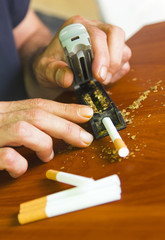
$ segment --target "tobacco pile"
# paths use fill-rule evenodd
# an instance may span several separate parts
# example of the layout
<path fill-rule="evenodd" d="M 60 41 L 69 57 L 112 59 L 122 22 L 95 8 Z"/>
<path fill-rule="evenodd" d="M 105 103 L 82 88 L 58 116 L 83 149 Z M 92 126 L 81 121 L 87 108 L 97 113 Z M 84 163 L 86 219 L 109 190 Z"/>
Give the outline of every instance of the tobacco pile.
<path fill-rule="evenodd" d="M 162 79 L 155 84 L 156 85 L 151 87 L 140 95 L 138 99 L 137 99 L 130 105 L 125 109 L 121 110 L 122 115 L 125 121 L 128 125 L 133 123 L 133 122 L 135 115 L 135 111 L 140 107 L 142 107 L 142 102 L 146 99 L 147 99 L 150 93 L 153 92 L 158 92 L 158 87 L 160 87 L 162 91 L 163 90 L 164 90 L 162 86 L 160 86 Z M 99 158 L 104 159 L 109 161 L 107 162 L 113 163 L 122 161 L 122 160 L 118 155 L 117 151 L 111 148 L 111 146 L 100 146 L 101 150 L 99 156 Z M 98 110 L 93 102 L 91 98 L 87 93 L 85 97 L 86 102 L 93 108 L 94 112 L 98 112 Z M 102 107 L 107 107 L 106 103 L 100 94 L 100 93 L 96 91 L 96 93 L 95 97 L 97 97 L 99 101 L 103 100 L 101 103 L 102 103 Z M 135 145 L 134 150 L 131 152 L 130 152 L 129 156 L 135 157 L 135 153 L 140 151 L 140 150 L 139 146 Z M 130 132 L 126 134 L 134 141 L 136 141 L 136 135 L 134 135 L 130 136 Z M 146 148 L 147 146 L 143 144 L 142 148 Z M 71 150 L 72 147 L 71 146 L 66 150 Z M 147 117 L 147 118 L 151 117 L 151 115 L 150 113 Z M 97 148 L 93 147 L 91 148 L 97 150 L 99 150 Z M 132 81 L 136 81 L 136 79 L 132 79 Z M 102 167 L 106 166 L 103 163 Z M 95 156 L 92 156 L 92 158 L 95 158 Z M 64 168 L 63 166 L 61 169 Z M 165 106 L 165 104 L 162 105 Z M 143 154 L 144 153 L 140 154 L 143 155 Z M 81 157 L 82 159 L 84 158 L 82 157 Z"/>
<path fill-rule="evenodd" d="M 134 102 L 125 109 L 121 110 L 122 115 L 125 121 L 128 125 L 133 123 L 133 122 L 135 115 L 130 113 L 134 113 L 136 109 L 138 109 L 141 105 L 142 107 L 142 103 L 146 98 L 147 100 L 148 95 L 152 92 L 158 92 L 158 88 L 162 82 L 162 79 L 155 84 L 156 85 L 149 88 L 149 89 L 141 94 L 137 100 L 133 101 Z M 130 156 L 135 157 L 135 152 L 139 152 L 140 150 L 138 146 L 135 146 L 134 152 L 132 152 L 131 151 Z M 134 135 L 130 137 L 132 140 L 135 140 L 136 136 L 137 135 Z M 147 117 L 147 118 L 151 117 L 151 115 L 150 113 Z M 143 148 L 147 147 L 145 146 L 147 145 L 143 145 Z M 162 86 L 161 89 L 162 90 L 164 90 Z M 129 133 L 126 135 L 130 135 Z M 132 80 L 134 81 L 137 79 Z M 130 109 L 131 111 L 131 112 L 129 111 Z"/>
<path fill-rule="evenodd" d="M 133 101 L 134 102 L 125 109 L 121 110 L 121 113 L 124 119 L 127 124 L 132 124 L 133 120 L 135 115 L 134 114 L 129 117 L 128 117 L 130 114 L 130 112 L 126 110 L 133 110 L 132 112 L 137 109 L 142 105 L 142 101 L 144 101 L 148 96 L 151 92 L 151 91 L 156 92 L 158 92 L 158 88 L 160 85 L 162 81 L 163 80 L 161 80 L 157 82 L 155 86 L 151 87 L 146 91 L 141 94 L 137 100 Z M 152 115 L 147 116 L 149 117 Z"/>

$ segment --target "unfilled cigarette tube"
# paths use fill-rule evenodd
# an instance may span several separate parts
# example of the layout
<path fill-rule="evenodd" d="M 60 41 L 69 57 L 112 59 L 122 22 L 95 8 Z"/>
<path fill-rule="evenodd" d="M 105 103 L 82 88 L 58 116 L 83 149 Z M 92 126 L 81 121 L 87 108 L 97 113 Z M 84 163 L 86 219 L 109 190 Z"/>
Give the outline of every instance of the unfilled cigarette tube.
<path fill-rule="evenodd" d="M 49 179 L 57 181 L 68 184 L 75 186 L 80 186 L 84 184 L 89 184 L 87 183 L 92 182 L 95 180 L 91 178 L 90 178 L 77 175 L 69 173 L 62 172 L 50 169 L 46 173 L 46 177 Z"/>
<path fill-rule="evenodd" d="M 47 202 L 44 206 L 40 207 L 40 206 L 36 209 L 29 210 L 28 212 L 19 213 L 18 216 L 18 220 L 20 224 L 24 224 L 42 219 L 56 216 L 83 209 L 110 202 L 118 200 L 120 200 L 121 196 L 119 192 L 115 193 L 111 191 L 113 186 L 108 186 L 108 185 L 101 188 L 96 189 L 92 189 L 91 191 L 84 192 L 80 194 L 76 195 L 56 201 Z"/>
<path fill-rule="evenodd" d="M 36 199 L 22 203 L 21 205 L 20 203 L 20 212 L 28 211 L 30 209 L 35 208 L 35 206 L 40 205 L 44 205 L 47 201 L 51 202 L 52 201 L 56 201 L 60 200 L 64 198 L 70 197 L 76 195 L 78 195 L 82 193 L 90 191 L 92 189 L 100 188 L 107 185 L 110 187 L 116 186 L 115 187 L 116 190 L 113 189 L 113 191 L 118 191 L 116 192 L 120 191 L 121 192 L 120 184 L 120 180 L 118 176 L 118 175 L 115 174 L 95 181 L 87 185 L 83 185 L 79 187 L 75 187 L 67 190 L 52 194 Z"/>
<path fill-rule="evenodd" d="M 129 153 L 129 151 L 127 147 L 122 139 L 113 123 L 109 117 L 104 117 L 102 121 L 110 136 L 120 157 L 126 157 Z"/>

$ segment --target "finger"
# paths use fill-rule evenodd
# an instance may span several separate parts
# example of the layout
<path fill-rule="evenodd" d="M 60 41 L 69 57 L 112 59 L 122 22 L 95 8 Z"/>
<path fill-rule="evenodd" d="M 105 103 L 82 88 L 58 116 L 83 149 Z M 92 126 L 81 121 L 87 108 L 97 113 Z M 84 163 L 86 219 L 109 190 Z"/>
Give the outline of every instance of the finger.
<path fill-rule="evenodd" d="M 130 48 L 126 45 L 125 44 L 123 51 L 123 53 L 121 65 L 123 65 L 130 60 L 131 56 L 132 56 L 132 52 Z"/>
<path fill-rule="evenodd" d="M 73 80 L 73 73 L 65 62 L 58 60 L 55 58 L 51 56 L 52 57 L 43 57 L 41 56 L 39 61 L 34 65 L 34 70 L 37 80 L 38 78 L 39 83 L 43 85 L 45 87 L 55 87 L 59 86 L 64 88 L 68 88 L 72 84 Z"/>
<path fill-rule="evenodd" d="M 98 81 L 103 82 L 107 79 L 109 71 L 108 72 L 110 62 L 108 45 L 107 44 L 107 38 L 106 33 L 101 30 L 95 26 L 93 26 L 88 28 L 88 31 L 90 35 L 94 57 L 92 65 L 92 69 L 94 76 Z"/>
<path fill-rule="evenodd" d="M 97 26 L 92 26 L 88 27 L 88 31 L 90 35 L 93 49 L 94 53 L 94 58 L 92 66 L 93 73 L 95 78 L 105 85 L 111 83 L 112 76 L 120 69 L 122 63 L 124 47 L 125 45 L 125 35 L 123 30 L 117 27 L 113 26 L 109 24 L 99 24 L 98 22 Z"/>
<path fill-rule="evenodd" d="M 59 117 L 55 116 L 54 119 L 47 119 L 49 120 L 45 122 L 45 118 L 41 120 L 41 121 L 38 125 L 39 128 L 46 132 L 50 135 L 58 139 L 61 139 L 70 144 L 77 147 L 86 147 L 90 145 L 93 140 L 93 136 L 89 133 L 87 132 L 79 126 L 71 122 Z M 54 122 L 56 123 L 53 128 L 51 127 Z M 48 123 L 49 121 L 49 125 Z"/>
<path fill-rule="evenodd" d="M 37 156 L 43 161 L 46 162 L 50 161 L 53 157 L 53 143 L 51 137 L 46 134 L 27 122 L 23 121 L 19 121 L 11 124 L 7 124 L 0 128 L 0 133 L 1 137 L 0 142 L 0 147 L 7 146 L 19 146 L 23 145 L 28 148 L 36 152 Z"/>
<path fill-rule="evenodd" d="M 25 173 L 28 167 L 28 164 L 26 159 L 13 149 L 8 147 L 4 147 L 6 148 L 0 148 L 0 170 L 7 170 L 11 176 L 15 178 L 20 176 Z"/>
<path fill-rule="evenodd" d="M 122 78 L 124 75 L 128 73 L 130 69 L 130 65 L 129 62 L 126 62 L 116 74 L 114 74 L 111 80 L 111 83 L 113 83 Z M 108 86 L 108 83 L 107 84 Z"/>
<path fill-rule="evenodd" d="M 109 24 L 105 24 L 101 26 L 104 31 L 106 32 L 107 36 L 107 42 L 109 50 L 110 58 L 110 66 L 109 71 L 113 74 L 117 72 L 120 68 L 122 60 L 124 47 L 125 45 L 125 35 L 124 31 L 120 28 L 115 26 L 107 25 Z"/>
<path fill-rule="evenodd" d="M 57 70 L 56 68 L 55 78 L 57 85 L 64 88 L 67 88 L 71 86 L 73 82 L 73 74 L 71 70 L 67 65 L 66 67 L 60 68 L 60 66 Z M 50 71 L 51 73 L 51 68 Z"/>
<path fill-rule="evenodd" d="M 55 115 L 70 121 L 77 123 L 83 123 L 90 120 L 89 119 L 93 116 L 93 109 L 90 107 L 85 105 L 71 104 L 65 104 L 56 102 L 55 104 L 51 104 L 52 102 L 46 107 L 46 105 L 42 107 L 41 108 L 45 111 L 49 111 L 49 113 L 51 113 Z"/>
<path fill-rule="evenodd" d="M 45 132 L 49 135 L 55 138 L 64 140 L 66 142 L 77 147 L 86 147 L 90 145 L 93 140 L 93 136 L 89 133 L 84 130 L 79 126 L 67 120 L 52 114 L 46 112 L 41 110 L 37 110 L 34 114 L 33 112 L 33 119 L 30 114 L 28 121 L 36 127 Z"/>
<path fill-rule="evenodd" d="M 15 113 L 7 113 L 5 118 L 4 120 L 4 125 L 5 123 L 5 119 L 9 121 L 17 121 L 14 123 L 16 123 L 20 121 L 22 125 L 26 123 L 27 122 L 44 132 L 53 137 L 56 138 L 62 139 L 70 144 L 71 144 L 78 147 L 84 147 L 90 145 L 90 144 L 93 140 L 93 136 L 81 128 L 77 125 L 69 121 L 52 114 L 40 109 L 34 109 L 30 110 L 26 110 L 28 111 L 23 110 L 21 114 L 21 110 L 14 118 Z M 27 128 L 25 132 L 19 134 L 25 134 L 25 138 L 29 137 L 28 136 L 28 134 L 26 137 Z M 34 129 L 28 129 L 29 134 Z M 19 123 L 18 124 L 18 130 L 20 129 L 21 132 L 22 127 L 19 128 Z M 45 139 L 42 143 L 44 143 L 40 145 L 44 145 L 45 141 Z M 26 122 L 22 124 L 22 121 L 26 121 Z M 38 151 L 36 148 L 33 150 Z M 8 124 L 3 126 L 5 127 Z M 26 142 L 26 146 L 28 147 L 27 144 Z M 39 143 L 41 143 L 40 139 Z M 42 147 L 41 150 L 42 152 Z"/>
<path fill-rule="evenodd" d="M 3 109 L 3 113 L 10 113 L 8 114 L 1 114 L 0 117 L 0 126 L 15 121 L 21 120 L 25 120 L 26 118 L 27 111 L 20 111 L 23 110 L 29 110 L 31 111 L 27 114 L 31 114 L 31 116 L 36 115 L 35 111 L 37 111 L 37 109 L 41 109 L 45 111 L 74 122 L 77 122 L 82 123 L 88 121 L 93 115 L 93 110 L 89 107 L 85 105 L 71 104 L 66 104 L 52 101 L 43 99 L 29 99 L 31 100 L 27 100 L 12 102 L 5 102 L 1 105 L 1 109 Z M 41 114 L 40 112 L 37 114 Z"/>

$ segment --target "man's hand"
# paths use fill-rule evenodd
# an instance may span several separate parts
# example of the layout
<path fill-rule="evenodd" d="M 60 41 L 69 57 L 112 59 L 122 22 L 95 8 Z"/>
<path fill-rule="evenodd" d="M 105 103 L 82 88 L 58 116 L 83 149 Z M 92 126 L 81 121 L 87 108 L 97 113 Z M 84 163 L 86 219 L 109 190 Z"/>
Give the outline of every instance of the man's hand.
<path fill-rule="evenodd" d="M 92 66 L 94 77 L 104 85 L 108 85 L 118 80 L 126 74 L 130 70 L 129 60 L 131 56 L 131 51 L 129 47 L 125 44 L 125 35 L 123 30 L 115 26 L 108 24 L 104 24 L 98 21 L 93 21 L 87 20 L 80 16 L 75 16 L 66 21 L 62 27 L 66 26 L 73 23 L 82 23 L 86 28 L 90 36 L 92 44 L 94 55 L 93 65 Z M 62 47 L 61 47 L 58 36 L 58 32 L 43 53 L 38 56 L 35 60 L 33 65 L 33 69 L 36 77 L 38 81 L 42 86 L 49 87 L 55 87 L 60 86 L 64 88 L 68 88 L 72 84 L 73 80 L 73 75 L 67 64 L 64 60 L 65 59 Z"/>
<path fill-rule="evenodd" d="M 59 32 L 52 38 L 50 32 L 30 8 L 24 20 L 15 28 L 13 32 L 17 48 L 20 54 L 21 59 L 24 66 L 25 84 L 29 96 L 34 98 L 39 97 L 53 99 L 62 92 L 62 89 L 70 87 L 73 81 L 73 74 L 65 61 L 65 58 L 63 50 L 59 41 Z M 104 85 L 108 85 L 118 80 L 126 74 L 130 69 L 129 60 L 131 56 L 131 50 L 125 43 L 125 36 L 124 32 L 121 28 L 108 24 L 104 24 L 99 21 L 88 20 L 80 16 L 74 16 L 67 20 L 62 27 L 62 28 L 70 24 L 77 23 L 83 24 L 86 28 L 90 36 L 94 54 L 94 58 L 92 68 L 94 77 Z M 32 65 L 34 74 L 33 76 L 32 69 L 28 65 Z M 45 50 L 40 52 L 38 49 L 43 49 L 43 46 Z M 32 63 L 31 56 L 34 55 Z"/>
<path fill-rule="evenodd" d="M 36 152 L 37 156 L 44 162 L 50 161 L 54 157 L 53 146 L 53 142 L 51 137 L 64 140 L 68 143 L 78 147 L 86 147 L 90 145 L 93 140 L 93 136 L 87 132 L 75 123 L 83 123 L 89 120 L 93 114 L 93 110 L 87 106 L 72 104 L 64 104 L 48 100 L 38 99 L 31 100 L 27 100 L 12 102 L 0 102 L 0 107 L 0 170 L 6 169 L 12 177 L 17 177 L 23 174 L 27 169 L 27 160 L 16 151 L 13 147 L 21 146 L 22 145 Z"/>

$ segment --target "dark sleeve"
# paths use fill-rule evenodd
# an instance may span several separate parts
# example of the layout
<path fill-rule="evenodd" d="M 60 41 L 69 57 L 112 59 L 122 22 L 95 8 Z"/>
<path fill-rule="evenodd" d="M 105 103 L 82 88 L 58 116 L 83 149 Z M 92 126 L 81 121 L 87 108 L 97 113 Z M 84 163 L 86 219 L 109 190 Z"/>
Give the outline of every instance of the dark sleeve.
<path fill-rule="evenodd" d="M 13 28 L 17 26 L 24 18 L 28 10 L 30 0 L 8 0 L 10 16 L 11 20 L 11 23 Z"/>

